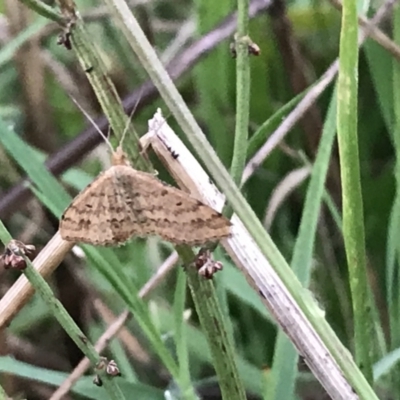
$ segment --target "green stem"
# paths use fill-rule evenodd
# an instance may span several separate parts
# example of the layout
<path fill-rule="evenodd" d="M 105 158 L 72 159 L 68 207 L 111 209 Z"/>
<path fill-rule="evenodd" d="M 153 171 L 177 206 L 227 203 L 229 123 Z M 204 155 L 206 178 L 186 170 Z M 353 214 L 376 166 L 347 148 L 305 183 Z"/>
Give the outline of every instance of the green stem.
<path fill-rule="evenodd" d="M 391 337 L 390 349 L 398 348 L 400 341 L 399 333 L 400 329 L 399 302 L 400 292 L 397 284 L 398 280 L 397 276 L 400 250 L 398 242 L 398 234 L 400 227 L 400 91 L 393 89 L 393 109 L 394 113 L 393 130 L 393 137 L 396 159 L 394 174 L 396 181 L 396 194 L 393 203 L 388 234 L 388 250 L 390 247 L 387 258 L 387 302 L 389 306 L 389 310 Z M 393 13 L 393 38 L 396 43 L 400 43 L 400 9 L 396 7 Z M 399 398 L 400 394 L 400 379 L 399 377 L 400 367 L 396 366 L 391 373 L 392 383 L 394 390 L 394 396 Z M 399 88 L 400 82 L 400 69 L 397 60 L 393 60 L 393 88 Z"/>
<path fill-rule="evenodd" d="M 250 95 L 250 75 L 249 52 L 249 46 L 248 29 L 249 19 L 248 14 L 249 4 L 248 0 L 238 0 L 238 30 L 235 38 L 236 60 L 236 117 L 235 136 L 233 154 L 230 172 L 233 180 L 237 186 L 240 186 L 242 176 L 246 161 L 247 154 L 248 138 L 249 115 Z"/>
<path fill-rule="evenodd" d="M 140 155 L 139 138 L 123 109 L 121 101 L 114 86 L 109 77 L 102 59 L 94 49 L 93 43 L 84 26 L 83 20 L 79 19 L 73 28 L 72 44 L 82 67 L 84 71 L 88 71 L 87 76 L 94 90 L 103 110 L 109 121 L 115 135 L 121 141 L 125 131 L 128 139 L 124 143 L 124 150 L 134 162 L 135 167 L 142 170 L 150 171 L 151 169 L 148 161 Z"/>
<path fill-rule="evenodd" d="M 191 391 L 190 396 L 196 397 L 191 383 L 187 341 L 187 332 L 185 328 L 184 312 L 186 301 L 186 275 L 180 267 L 178 272 L 174 300 L 175 328 L 175 342 L 179 368 L 179 381 L 182 386 L 182 398 L 188 398 L 188 391 Z"/>
<path fill-rule="evenodd" d="M 358 40 L 357 3 L 353 0 L 343 0 L 342 23 L 340 42 L 337 115 L 337 125 L 342 185 L 343 213 L 343 231 L 350 281 L 350 286 L 352 295 L 354 319 L 355 349 L 356 361 L 368 381 L 372 383 L 372 350 L 374 346 L 370 343 L 373 337 L 373 323 L 371 317 L 371 300 L 367 282 L 363 206 L 360 178 L 357 127 L 357 110 Z"/>
<path fill-rule="evenodd" d="M 201 324 L 209 345 L 221 392 L 223 399 L 236 400 L 246 400 L 245 390 L 240 379 L 236 363 L 233 344 L 227 329 L 227 324 L 224 316 L 221 310 L 215 289 L 212 282 L 199 275 L 197 270 L 191 266 L 194 255 L 192 250 L 182 246 L 178 246 L 177 250 L 186 267 L 188 282 L 191 292 Z"/>
<path fill-rule="evenodd" d="M 45 2 L 36 0 L 19 0 L 22 4 L 36 12 L 36 13 L 45 17 L 64 26 L 66 22 L 64 17 L 61 13 L 57 11 L 52 7 L 47 5 Z"/>

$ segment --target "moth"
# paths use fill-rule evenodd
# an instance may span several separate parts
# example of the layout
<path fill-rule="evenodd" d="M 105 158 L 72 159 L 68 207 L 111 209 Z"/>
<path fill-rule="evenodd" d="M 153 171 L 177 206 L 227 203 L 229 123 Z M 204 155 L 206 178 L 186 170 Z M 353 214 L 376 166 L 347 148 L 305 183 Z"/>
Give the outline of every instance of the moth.
<path fill-rule="evenodd" d="M 64 240 L 105 246 L 122 244 L 134 236 L 145 237 L 152 235 L 156 235 L 174 244 L 201 245 L 218 241 L 223 238 L 230 236 L 231 222 L 220 213 L 179 189 L 172 187 L 161 181 L 152 174 L 136 170 L 130 165 L 120 145 L 112 156 L 112 165 L 109 169 L 102 173 L 77 196 L 63 214 L 60 223 L 60 233 Z"/>

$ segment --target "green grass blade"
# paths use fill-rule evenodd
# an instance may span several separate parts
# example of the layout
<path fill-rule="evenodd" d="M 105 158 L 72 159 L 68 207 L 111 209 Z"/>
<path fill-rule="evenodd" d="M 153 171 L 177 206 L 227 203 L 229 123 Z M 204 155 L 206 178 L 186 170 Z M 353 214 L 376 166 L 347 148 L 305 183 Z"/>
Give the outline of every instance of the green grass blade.
<path fill-rule="evenodd" d="M 187 340 L 185 326 L 184 314 L 186 298 L 186 275 L 181 267 L 179 268 L 175 292 L 174 303 L 175 325 L 175 342 L 178 361 L 179 372 L 182 394 L 185 399 L 188 395 L 188 392 L 193 390 L 191 383 L 190 375 L 188 351 Z M 190 395 L 191 398 L 196 397 L 193 392 Z"/>
<path fill-rule="evenodd" d="M 355 354 L 357 362 L 368 381 L 372 382 L 372 350 L 375 346 L 371 343 L 373 328 L 371 317 L 371 302 L 366 273 L 366 261 L 363 205 L 361 189 L 357 129 L 358 122 L 357 118 L 358 50 L 358 34 L 357 5 L 354 0 L 343 1 L 339 62 L 338 92 L 337 97 L 337 125 L 342 185 L 343 213 L 343 231 L 353 304 L 355 339 Z"/>
<path fill-rule="evenodd" d="M 28 41 L 43 28 L 49 23 L 47 19 L 43 17 L 38 17 L 35 22 L 22 31 L 2 48 L 0 51 L 0 68 L 4 66 L 8 62 L 12 60 L 16 52 L 22 45 Z"/>
<path fill-rule="evenodd" d="M 247 159 L 250 159 L 260 148 L 265 142 L 269 135 L 274 132 L 277 127 L 281 124 L 283 119 L 291 112 L 302 99 L 309 89 L 308 89 L 294 97 L 280 108 L 260 126 L 249 140 L 247 152 Z"/>
<path fill-rule="evenodd" d="M 58 181 L 47 169 L 41 162 L 39 155 L 14 132 L 10 129 L 4 121 L 0 119 L 0 142 L 19 165 L 23 168 L 27 175 L 42 194 L 51 194 L 51 203 L 61 212 L 55 216 L 60 217 L 62 210 L 64 210 L 69 203 L 71 198 L 58 182 Z"/>

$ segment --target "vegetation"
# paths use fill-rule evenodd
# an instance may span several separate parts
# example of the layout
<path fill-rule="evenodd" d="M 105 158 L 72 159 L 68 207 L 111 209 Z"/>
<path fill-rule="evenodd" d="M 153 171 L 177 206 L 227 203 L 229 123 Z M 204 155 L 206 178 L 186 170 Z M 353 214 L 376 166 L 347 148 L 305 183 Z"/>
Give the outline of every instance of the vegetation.
<path fill-rule="evenodd" d="M 130 1 L 131 15 L 124 0 L 45 2 L 34 0 L 2 3 L 0 66 L 0 239 L 5 247 L 0 273 L 0 398 L 76 399 L 320 399 L 326 390 L 332 398 L 349 398 L 355 391 L 360 399 L 399 399 L 398 364 L 400 353 L 398 270 L 400 215 L 399 128 L 400 114 L 398 50 L 400 13 L 389 0 L 377 10 L 366 1 L 357 18 L 355 1 L 343 0 L 343 10 L 333 2 L 269 1 Z M 74 196 L 110 165 L 107 145 L 98 130 L 104 131 L 115 149 L 125 135 L 123 146 L 134 168 L 158 172 L 161 180 L 177 186 L 169 169 L 151 149 L 144 155 L 138 141 L 159 106 L 169 123 L 226 197 L 225 216 L 238 215 L 253 240 L 230 248 L 224 243 L 213 249 L 213 258 L 224 266 L 210 281 L 199 275 L 192 264 L 198 249 L 172 245 L 155 237 L 134 239 L 122 247 L 103 248 L 64 242 L 57 233 L 59 218 Z M 16 241 L 17 250 L 9 243 L 12 238 L 36 247 L 34 265 L 26 258 L 31 249 Z M 246 261 L 249 247 L 258 245 L 260 259 Z M 74 374 L 70 374 L 85 354 L 90 361 Z M 161 65 L 165 64 L 185 103 L 179 96 Z M 24 274 L 36 291 L 33 296 L 19 275 Z"/>

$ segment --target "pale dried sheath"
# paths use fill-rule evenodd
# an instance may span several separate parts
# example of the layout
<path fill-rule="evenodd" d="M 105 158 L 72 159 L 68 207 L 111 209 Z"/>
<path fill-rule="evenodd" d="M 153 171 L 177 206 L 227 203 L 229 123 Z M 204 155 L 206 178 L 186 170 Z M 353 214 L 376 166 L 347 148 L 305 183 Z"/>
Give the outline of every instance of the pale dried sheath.
<path fill-rule="evenodd" d="M 262 299 L 281 327 L 289 337 L 312 371 L 333 399 L 358 399 L 357 395 L 344 377 L 340 368 L 330 353 L 276 273 L 253 240 L 240 220 L 234 215 L 231 220 L 232 224 L 232 237 L 221 241 L 223 247 L 242 271 L 253 288 L 261 295 Z M 149 133 L 142 137 L 141 144 L 145 148 L 151 145 L 156 153 L 166 166 L 180 187 L 218 211 L 222 209 L 224 202 L 224 197 L 212 183 L 203 169 L 168 125 L 158 110 L 154 117 L 149 123 Z M 323 312 L 315 305 L 315 314 L 323 319 Z M 344 347 L 343 354 L 348 357 L 352 357 Z"/>
<path fill-rule="evenodd" d="M 35 291 L 25 275 L 21 275 L 18 279 L 0 300 L 0 328 L 4 328 L 27 302 Z M 74 244 L 63 240 L 58 231 L 37 256 L 32 263 L 34 267 L 42 276 L 47 277 L 55 270 L 65 257 L 67 253 L 71 250 Z"/>

